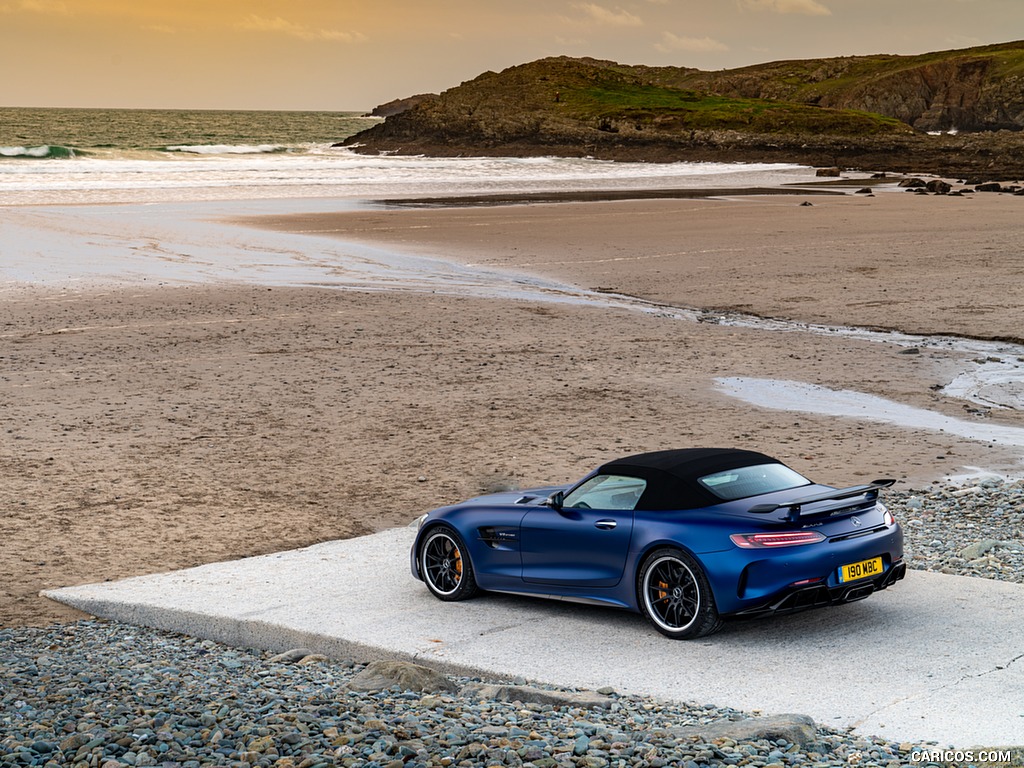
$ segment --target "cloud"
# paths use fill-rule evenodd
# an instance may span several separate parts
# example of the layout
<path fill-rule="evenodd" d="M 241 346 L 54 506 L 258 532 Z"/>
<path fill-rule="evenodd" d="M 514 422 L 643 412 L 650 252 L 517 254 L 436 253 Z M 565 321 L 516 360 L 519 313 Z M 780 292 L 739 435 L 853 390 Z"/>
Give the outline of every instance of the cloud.
<path fill-rule="evenodd" d="M 620 8 L 614 10 L 592 3 L 575 3 L 573 7 L 584 12 L 591 20 L 601 24 L 613 26 L 642 26 L 644 22 L 641 18 Z"/>
<path fill-rule="evenodd" d="M 366 36 L 358 32 L 349 32 L 327 29 L 318 29 L 295 23 L 279 17 L 269 18 L 251 14 L 237 24 L 240 28 L 252 31 L 281 34 L 309 41 L 331 41 L 351 43 L 365 41 Z"/>
<path fill-rule="evenodd" d="M 722 42 L 709 37 L 696 38 L 692 37 L 678 36 L 670 32 L 663 32 L 662 41 L 654 45 L 656 49 L 663 52 L 683 51 L 704 53 L 711 52 L 721 52 L 728 51 L 729 47 Z"/>
<path fill-rule="evenodd" d="M 823 16 L 831 16 L 831 11 L 817 0 L 740 0 L 741 6 L 754 10 L 763 10 L 783 14 L 797 14 Z"/>

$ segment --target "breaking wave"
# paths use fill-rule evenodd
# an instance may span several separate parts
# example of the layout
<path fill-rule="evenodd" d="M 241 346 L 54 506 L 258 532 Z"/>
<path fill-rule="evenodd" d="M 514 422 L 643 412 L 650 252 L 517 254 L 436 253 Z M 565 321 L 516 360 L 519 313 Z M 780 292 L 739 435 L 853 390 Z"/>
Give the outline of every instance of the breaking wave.
<path fill-rule="evenodd" d="M 25 159 L 60 159 L 77 157 L 78 153 L 73 148 L 56 145 L 41 145 L 36 147 L 13 146 L 0 147 L 0 158 Z"/>

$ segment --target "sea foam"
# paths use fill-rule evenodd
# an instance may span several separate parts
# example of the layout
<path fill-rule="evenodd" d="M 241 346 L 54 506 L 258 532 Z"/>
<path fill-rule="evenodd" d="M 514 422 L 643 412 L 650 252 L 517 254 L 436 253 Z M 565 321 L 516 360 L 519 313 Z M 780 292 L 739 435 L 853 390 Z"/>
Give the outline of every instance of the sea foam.
<path fill-rule="evenodd" d="M 23 146 L 9 149 L 19 153 L 0 163 L 0 179 L 6 204 L 183 201 L 191 200 L 332 197 L 367 198 L 480 194 L 541 191 L 672 188 L 714 188 L 771 186 L 814 181 L 813 169 L 785 164 L 669 163 L 622 163 L 580 158 L 508 158 L 480 157 L 445 158 L 364 155 L 326 145 L 239 144 L 214 145 L 186 144 L 167 146 L 168 151 L 113 148 L 94 148 L 74 163 L 45 163 L 23 153 Z"/>

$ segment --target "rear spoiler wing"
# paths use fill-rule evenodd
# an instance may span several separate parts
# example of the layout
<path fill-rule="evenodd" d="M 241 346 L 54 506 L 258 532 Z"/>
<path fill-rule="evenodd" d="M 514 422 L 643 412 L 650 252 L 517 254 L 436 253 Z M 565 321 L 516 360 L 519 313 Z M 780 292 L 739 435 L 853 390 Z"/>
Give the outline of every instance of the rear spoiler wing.
<path fill-rule="evenodd" d="M 855 507 L 867 502 L 874 502 L 878 497 L 881 489 L 892 486 L 896 481 L 895 479 L 880 479 L 868 484 L 839 489 L 801 498 L 793 501 L 779 504 L 759 504 L 750 508 L 749 512 L 757 514 L 766 514 L 774 512 L 780 509 L 789 509 L 785 522 L 796 522 L 801 519 L 803 505 L 826 501 L 840 501 L 857 497 L 864 496 L 862 500 L 849 504 L 834 505 L 822 510 L 817 514 L 832 513 L 841 510 Z"/>

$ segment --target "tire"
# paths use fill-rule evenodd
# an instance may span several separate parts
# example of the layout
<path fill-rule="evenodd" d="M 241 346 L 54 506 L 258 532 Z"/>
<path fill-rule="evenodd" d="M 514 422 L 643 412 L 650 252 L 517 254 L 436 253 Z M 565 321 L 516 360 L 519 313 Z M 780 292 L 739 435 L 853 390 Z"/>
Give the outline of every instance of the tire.
<path fill-rule="evenodd" d="M 655 551 L 646 558 L 638 574 L 637 582 L 638 602 L 642 612 L 660 633 L 674 639 L 693 639 L 711 634 L 721 629 L 722 621 L 717 611 L 710 585 L 703 571 L 692 557 L 679 549 L 663 548 Z"/>
<path fill-rule="evenodd" d="M 439 525 L 429 531 L 420 547 L 419 558 L 420 573 L 427 587 L 434 596 L 443 601 L 460 601 L 474 596 L 479 590 L 475 580 L 473 568 L 464 544 L 458 534 L 447 525 Z"/>

